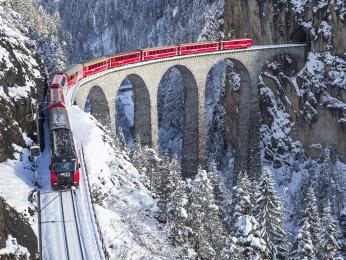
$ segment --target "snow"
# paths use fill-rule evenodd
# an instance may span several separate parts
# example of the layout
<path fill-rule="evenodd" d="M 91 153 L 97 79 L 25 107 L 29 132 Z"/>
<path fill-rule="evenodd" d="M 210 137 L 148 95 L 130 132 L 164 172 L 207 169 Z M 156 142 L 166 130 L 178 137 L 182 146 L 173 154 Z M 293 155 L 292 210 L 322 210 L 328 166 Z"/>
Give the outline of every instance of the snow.
<path fill-rule="evenodd" d="M 101 228 L 101 232 L 111 259 L 140 259 L 144 258 L 157 259 L 174 259 L 175 252 L 167 242 L 167 230 L 159 225 L 154 217 L 157 208 L 155 200 L 150 196 L 150 192 L 146 189 L 142 183 L 143 178 L 128 160 L 126 156 L 113 149 L 110 143 L 110 139 L 98 125 L 93 117 L 82 111 L 76 106 L 73 106 L 68 110 L 76 144 L 78 151 L 83 145 L 86 161 L 85 165 L 89 175 L 92 195 L 94 199 L 97 218 Z"/>
<path fill-rule="evenodd" d="M 328 6 L 328 1 L 326 0 L 319 0 L 316 6 L 313 7 L 313 10 L 315 13 L 319 10 L 324 8 Z"/>
<path fill-rule="evenodd" d="M 10 235 L 8 235 L 8 237 L 6 241 L 6 247 L 0 249 L 0 256 L 4 256 L 4 258 L 1 257 L 1 259 L 10 259 L 5 257 L 5 255 L 9 255 L 12 254 L 17 258 L 19 259 L 20 255 L 22 258 L 24 255 L 25 259 L 29 259 L 30 255 L 30 254 L 26 248 L 18 244 L 16 238 L 14 238 Z"/>
<path fill-rule="evenodd" d="M 332 35 L 332 26 L 327 23 L 326 21 L 322 21 L 318 30 L 318 33 L 321 33 L 325 39 L 327 39 L 331 37 Z"/>
<path fill-rule="evenodd" d="M 33 225 L 34 231 L 37 231 L 36 226 L 37 224 L 35 218 L 31 217 L 29 213 L 28 214 L 28 209 L 34 207 L 28 201 L 28 196 L 29 192 L 33 189 L 33 183 L 34 179 L 33 172 L 30 170 L 31 164 L 28 160 L 29 151 L 18 146 L 15 147 L 17 151 L 15 154 L 16 159 L 14 160 L 8 159 L 6 162 L 0 163 L 0 170 L 1 174 L 0 183 L 0 192 L 1 196 L 5 199 L 8 204 L 13 207 L 19 212 L 23 214 L 27 219 L 29 223 Z"/>
<path fill-rule="evenodd" d="M 309 1 L 310 0 L 291 0 L 291 2 L 293 6 L 293 11 L 299 14 L 303 12 L 306 6 Z"/>
<path fill-rule="evenodd" d="M 125 115 L 127 120 L 128 120 L 130 126 L 133 126 L 134 124 L 133 119 L 134 121 L 134 110 L 133 95 L 133 91 L 124 91 L 120 93 L 119 93 L 117 97 L 117 101 L 120 101 L 122 105 L 124 108 Z M 120 88 L 121 89 L 131 88 L 131 85 L 125 85 Z"/>
<path fill-rule="evenodd" d="M 175 17 L 178 11 L 178 6 L 177 6 L 172 10 L 172 14 L 174 18 Z"/>

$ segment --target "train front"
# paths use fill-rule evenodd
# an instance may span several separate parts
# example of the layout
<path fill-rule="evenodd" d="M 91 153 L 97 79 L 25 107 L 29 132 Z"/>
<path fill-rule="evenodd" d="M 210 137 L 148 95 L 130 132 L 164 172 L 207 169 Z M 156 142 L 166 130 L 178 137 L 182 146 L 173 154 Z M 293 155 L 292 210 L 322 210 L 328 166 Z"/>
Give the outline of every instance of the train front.
<path fill-rule="evenodd" d="M 51 183 L 52 189 L 67 189 L 73 187 L 71 186 L 78 187 L 79 185 L 79 164 L 74 150 L 73 143 L 68 141 L 62 146 L 56 143 L 57 141 L 56 137 L 61 135 L 65 136 L 69 139 L 70 134 L 68 129 L 57 129 L 52 132 L 53 140 L 52 156 L 50 168 L 51 174 Z"/>

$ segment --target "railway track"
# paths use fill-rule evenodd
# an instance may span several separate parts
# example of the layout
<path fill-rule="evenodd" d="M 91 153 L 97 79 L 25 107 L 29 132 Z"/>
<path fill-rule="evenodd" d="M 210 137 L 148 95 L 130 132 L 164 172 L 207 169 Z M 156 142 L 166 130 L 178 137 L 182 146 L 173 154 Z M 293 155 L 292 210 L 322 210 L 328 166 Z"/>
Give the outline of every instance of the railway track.
<path fill-rule="evenodd" d="M 74 198 L 75 194 L 73 190 L 69 190 L 65 191 L 59 191 L 60 202 L 61 206 L 61 212 L 63 229 L 64 235 L 66 254 L 67 259 L 70 260 L 78 259 L 85 260 L 84 255 L 82 243 L 81 235 L 76 212 L 76 207 Z"/>
<path fill-rule="evenodd" d="M 86 260 L 85 253 L 85 246 L 83 242 L 81 231 L 80 220 L 78 219 L 77 204 L 75 191 L 71 190 L 67 190 L 65 191 L 50 192 L 44 194 L 42 209 L 45 212 L 42 224 L 42 230 L 49 230 L 49 232 L 45 232 L 44 241 L 44 259 L 75 260 Z"/>

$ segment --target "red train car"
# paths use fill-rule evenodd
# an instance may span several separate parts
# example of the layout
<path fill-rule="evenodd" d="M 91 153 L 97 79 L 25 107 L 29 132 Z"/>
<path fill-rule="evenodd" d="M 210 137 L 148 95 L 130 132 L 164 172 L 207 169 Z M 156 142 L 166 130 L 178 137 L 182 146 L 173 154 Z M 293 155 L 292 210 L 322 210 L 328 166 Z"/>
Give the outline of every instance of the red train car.
<path fill-rule="evenodd" d="M 183 55 L 193 54 L 198 53 L 211 52 L 220 50 L 220 43 L 216 41 L 212 42 L 196 43 L 195 43 L 180 45 L 180 54 Z"/>
<path fill-rule="evenodd" d="M 67 83 L 67 79 L 65 74 L 60 72 L 54 76 L 51 84 L 49 88 L 48 89 L 48 97 L 49 102 L 48 109 L 50 109 L 56 107 L 64 107 L 64 102 L 65 104 L 63 90 Z"/>
<path fill-rule="evenodd" d="M 79 186 L 79 178 L 80 180 L 79 169 L 80 167 L 74 146 L 72 133 L 70 129 L 64 128 L 58 128 L 51 130 L 51 145 L 52 149 L 51 158 L 51 162 L 49 168 L 51 172 L 51 183 L 52 189 L 71 188 L 72 186 L 77 187 Z"/>
<path fill-rule="evenodd" d="M 66 69 L 65 73 L 67 77 L 67 84 L 68 88 L 69 88 L 83 77 L 83 67 L 81 64 L 77 64 L 72 66 L 67 70 Z"/>
<path fill-rule="evenodd" d="M 167 46 L 159 48 L 151 48 L 142 50 L 142 61 L 145 61 L 154 59 L 158 59 L 162 58 L 175 56 L 179 55 L 179 46 L 177 46 L 173 45 L 175 46 Z"/>
<path fill-rule="evenodd" d="M 109 68 L 109 64 L 108 59 L 107 57 L 100 57 L 102 58 L 95 59 L 87 62 L 83 64 L 83 77 L 86 77 L 95 73 L 98 72 L 102 71 Z"/>
<path fill-rule="evenodd" d="M 109 61 L 108 61 L 110 65 L 108 66 L 111 67 L 116 67 L 128 64 L 135 63 L 141 61 L 141 51 L 137 51 L 135 52 L 129 52 L 123 53 L 116 55 L 108 56 Z"/>
<path fill-rule="evenodd" d="M 252 43 L 252 39 L 234 39 L 236 40 L 221 41 L 221 49 L 224 50 L 232 49 L 245 48 L 251 47 Z"/>

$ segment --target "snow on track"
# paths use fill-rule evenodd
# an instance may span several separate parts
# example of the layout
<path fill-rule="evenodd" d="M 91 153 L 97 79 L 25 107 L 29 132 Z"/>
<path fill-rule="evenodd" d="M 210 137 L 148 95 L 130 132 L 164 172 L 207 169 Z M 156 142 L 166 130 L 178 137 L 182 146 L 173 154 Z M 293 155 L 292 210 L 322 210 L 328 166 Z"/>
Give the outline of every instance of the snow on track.
<path fill-rule="evenodd" d="M 50 159 L 49 130 L 47 124 L 44 124 L 46 149 L 42 152 L 39 165 L 41 192 L 42 227 L 43 259 L 56 260 L 94 260 L 104 259 L 103 251 L 100 248 L 100 241 L 92 213 L 91 204 L 83 171 L 81 170 L 80 188 L 73 191 L 52 191 L 50 183 L 50 174 L 49 167 Z M 66 235 L 64 233 L 65 229 Z"/>
<path fill-rule="evenodd" d="M 88 249 L 86 252 L 86 259 L 90 260 L 95 259 L 105 259 L 104 254 L 102 248 L 101 242 L 95 221 L 94 215 L 92 210 L 91 201 L 89 190 L 86 177 L 84 161 L 81 155 L 79 159 L 81 163 L 80 174 L 80 187 L 77 193 L 77 201 L 79 202 L 83 201 L 89 203 L 77 203 L 77 208 L 79 223 L 88 223 L 87 225 L 83 225 L 83 229 L 82 238 L 84 245 L 88 245 Z"/>

